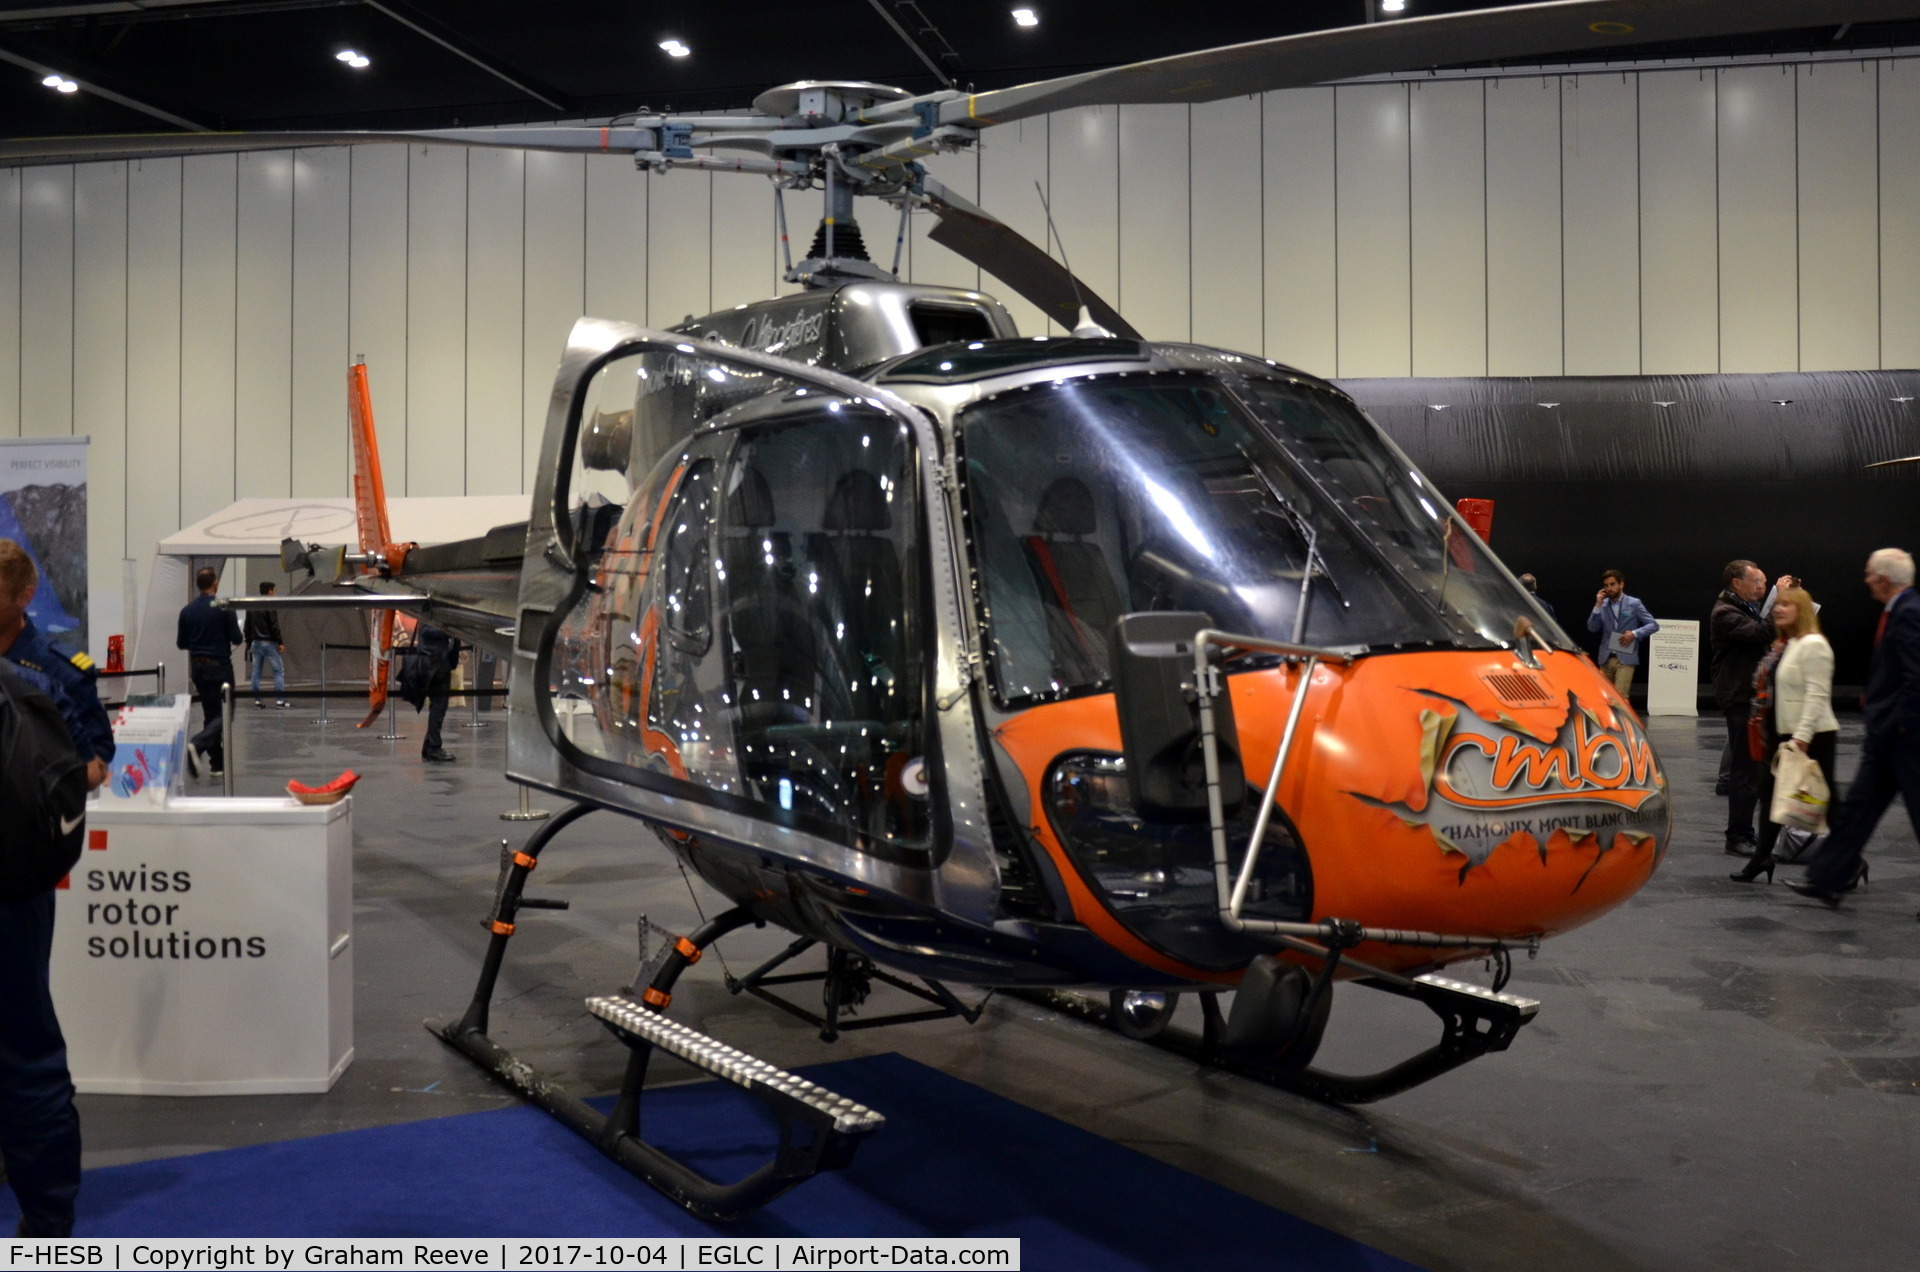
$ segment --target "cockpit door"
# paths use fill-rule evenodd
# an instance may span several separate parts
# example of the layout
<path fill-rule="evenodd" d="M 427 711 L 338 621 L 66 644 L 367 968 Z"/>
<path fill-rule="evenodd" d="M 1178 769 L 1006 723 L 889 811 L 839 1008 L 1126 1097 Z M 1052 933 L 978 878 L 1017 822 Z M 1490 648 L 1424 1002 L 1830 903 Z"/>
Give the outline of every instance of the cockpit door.
<path fill-rule="evenodd" d="M 631 811 L 659 823 L 796 860 L 838 877 L 892 890 L 970 917 L 990 918 L 995 884 L 962 648 L 944 439 L 921 413 L 871 385 L 780 359 L 592 319 L 580 322 L 556 382 L 532 508 L 516 627 L 509 770 L 513 777 Z"/>

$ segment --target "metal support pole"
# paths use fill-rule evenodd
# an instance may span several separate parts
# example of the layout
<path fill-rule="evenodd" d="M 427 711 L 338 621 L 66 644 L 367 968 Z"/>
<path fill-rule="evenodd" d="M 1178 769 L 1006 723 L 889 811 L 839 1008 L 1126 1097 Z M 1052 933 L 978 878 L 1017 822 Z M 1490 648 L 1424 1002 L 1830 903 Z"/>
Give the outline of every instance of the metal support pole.
<path fill-rule="evenodd" d="M 327 658 L 329 646 L 323 639 L 320 646 L 320 682 L 321 694 L 318 719 L 313 723 L 318 726 L 325 726 L 328 722 L 327 692 L 329 687 Z"/>
<path fill-rule="evenodd" d="M 402 740 L 406 736 L 398 733 L 395 712 L 395 697 L 390 688 L 387 700 L 387 732 L 377 736 L 381 740 Z"/>
<path fill-rule="evenodd" d="M 158 662 L 156 669 L 156 696 L 165 696 L 166 666 L 165 662 Z"/>
<path fill-rule="evenodd" d="M 550 810 L 532 808 L 530 802 L 530 788 L 525 785 L 519 785 L 519 800 L 517 809 L 499 814 L 500 819 L 512 822 L 543 820 L 550 816 Z"/>
<path fill-rule="evenodd" d="M 234 795 L 235 774 L 238 750 L 234 727 L 233 696 L 234 687 L 230 682 L 222 685 L 222 748 L 224 756 L 223 769 L 223 795 L 230 798 Z"/>
<path fill-rule="evenodd" d="M 472 654 L 468 690 L 470 718 L 462 727 L 469 729 L 479 729 L 487 727 L 489 723 L 480 719 L 480 708 L 481 688 L 479 684 L 480 660 L 479 652 L 476 648 Z"/>

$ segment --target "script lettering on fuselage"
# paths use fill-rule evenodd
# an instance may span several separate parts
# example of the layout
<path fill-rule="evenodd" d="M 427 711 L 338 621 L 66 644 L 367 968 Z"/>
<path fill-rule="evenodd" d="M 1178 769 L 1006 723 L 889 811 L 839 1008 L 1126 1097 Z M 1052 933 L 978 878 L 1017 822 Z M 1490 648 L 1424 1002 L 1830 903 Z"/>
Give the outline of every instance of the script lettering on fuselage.
<path fill-rule="evenodd" d="M 749 318 L 738 340 L 742 346 L 768 353 L 793 357 L 799 350 L 818 345 L 824 333 L 826 308 L 820 307 L 791 313 L 762 313 Z"/>
<path fill-rule="evenodd" d="M 1565 718 L 1550 739 L 1541 740 L 1504 716 L 1489 720 L 1460 700 L 1427 689 L 1413 691 L 1439 705 L 1421 710 L 1423 799 L 1418 802 L 1391 802 L 1352 792 L 1364 802 L 1388 809 L 1409 824 L 1427 827 L 1440 849 L 1465 856 L 1462 877 L 1516 835 L 1529 840 L 1544 859 L 1556 831 L 1574 845 L 1590 840 L 1603 856 L 1621 834 L 1637 845 L 1658 834 L 1666 823 L 1665 783 L 1646 733 L 1629 713 L 1613 709 L 1611 726 L 1569 693 Z"/>

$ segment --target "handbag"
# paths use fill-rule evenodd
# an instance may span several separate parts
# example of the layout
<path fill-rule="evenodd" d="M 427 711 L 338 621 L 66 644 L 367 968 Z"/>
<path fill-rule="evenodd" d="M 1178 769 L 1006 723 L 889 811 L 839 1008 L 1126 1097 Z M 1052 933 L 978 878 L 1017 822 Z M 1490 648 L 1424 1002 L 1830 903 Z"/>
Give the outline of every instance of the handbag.
<path fill-rule="evenodd" d="M 1774 792 L 1768 818 L 1778 825 L 1796 827 L 1817 833 L 1826 830 L 1830 791 L 1818 764 L 1807 754 L 1792 746 L 1782 745 L 1775 754 L 1772 764 Z"/>

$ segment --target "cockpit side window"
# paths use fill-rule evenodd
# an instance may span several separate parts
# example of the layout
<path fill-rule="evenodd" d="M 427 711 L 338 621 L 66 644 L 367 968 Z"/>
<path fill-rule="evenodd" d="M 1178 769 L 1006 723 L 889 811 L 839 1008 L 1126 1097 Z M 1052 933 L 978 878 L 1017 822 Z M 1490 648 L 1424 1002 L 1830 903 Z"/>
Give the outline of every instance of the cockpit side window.
<path fill-rule="evenodd" d="M 837 402 L 834 407 L 776 424 L 743 428 L 722 486 L 722 634 L 729 663 L 730 713 L 739 742 L 744 793 L 773 807 L 837 823 L 854 838 L 925 843 L 931 827 L 926 800 L 909 795 L 903 776 L 910 766 L 924 764 L 920 535 L 916 448 L 904 425 L 880 413 Z"/>

